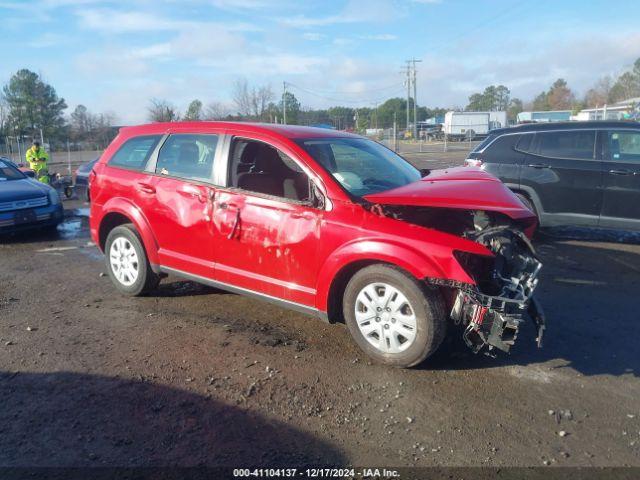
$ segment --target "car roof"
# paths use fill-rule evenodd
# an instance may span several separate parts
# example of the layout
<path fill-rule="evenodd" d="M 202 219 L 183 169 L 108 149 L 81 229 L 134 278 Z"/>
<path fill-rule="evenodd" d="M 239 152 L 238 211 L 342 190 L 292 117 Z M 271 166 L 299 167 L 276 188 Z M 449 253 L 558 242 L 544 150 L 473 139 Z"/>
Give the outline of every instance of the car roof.
<path fill-rule="evenodd" d="M 627 127 L 640 128 L 640 122 L 621 120 L 616 121 L 578 121 L 556 122 L 532 123 L 522 124 L 510 127 L 492 130 L 489 134 L 494 135 L 500 135 L 508 133 L 519 133 L 543 131 L 556 130 L 566 130 L 592 128 L 594 129 Z"/>
<path fill-rule="evenodd" d="M 163 133 L 171 129 L 186 130 L 192 129 L 202 131 L 202 127 L 210 127 L 212 131 L 222 129 L 226 129 L 245 132 L 263 133 L 269 133 L 292 139 L 309 138 L 334 138 L 338 137 L 353 138 L 359 138 L 359 136 L 346 132 L 330 129 L 314 127 L 263 123 L 239 122 L 204 121 L 189 121 L 185 122 L 176 122 L 154 123 L 128 127 L 122 127 L 120 131 L 132 136 L 137 135 L 154 134 Z"/>

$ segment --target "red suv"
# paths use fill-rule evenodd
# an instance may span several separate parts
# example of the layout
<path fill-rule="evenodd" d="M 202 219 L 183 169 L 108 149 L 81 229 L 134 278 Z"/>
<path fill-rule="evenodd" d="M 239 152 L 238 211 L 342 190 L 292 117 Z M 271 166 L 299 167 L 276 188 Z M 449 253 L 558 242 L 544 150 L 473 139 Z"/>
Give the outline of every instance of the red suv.
<path fill-rule="evenodd" d="M 130 296 L 151 293 L 162 277 L 169 273 L 237 293 L 255 296 L 333 322 L 345 322 L 356 343 L 369 355 L 381 363 L 404 367 L 416 365 L 435 352 L 445 337 L 449 322 L 458 325 L 465 341 L 475 351 L 510 350 L 521 322 L 530 317 L 538 326 L 538 342 L 545 324 L 538 304 L 532 297 L 541 265 L 528 238 L 536 226 L 536 216 L 497 179 L 478 169 L 418 170 L 394 152 L 367 138 L 332 130 L 280 125 L 214 122 L 188 122 L 124 127 L 96 164 L 90 177 L 92 238 L 106 256 L 107 271 L 117 289 Z"/>

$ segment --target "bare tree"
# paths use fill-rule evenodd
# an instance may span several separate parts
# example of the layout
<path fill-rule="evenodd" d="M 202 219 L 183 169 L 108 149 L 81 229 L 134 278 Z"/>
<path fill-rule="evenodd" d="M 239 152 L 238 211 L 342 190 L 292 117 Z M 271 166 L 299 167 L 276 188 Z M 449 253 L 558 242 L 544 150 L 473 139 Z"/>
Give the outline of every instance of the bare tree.
<path fill-rule="evenodd" d="M 150 100 L 150 105 L 148 108 L 148 119 L 152 122 L 171 122 L 179 120 L 179 114 L 175 107 L 166 100 L 154 98 Z"/>
<path fill-rule="evenodd" d="M 592 88 L 588 90 L 585 96 L 585 103 L 588 108 L 592 108 L 603 105 L 609 102 L 611 89 L 612 89 L 612 79 L 610 76 L 606 76 L 599 79 Z"/>
<path fill-rule="evenodd" d="M 0 132 L 4 132 L 5 130 L 6 125 L 8 122 L 9 109 L 6 101 L 3 95 L 1 93 L 0 95 Z"/>
<path fill-rule="evenodd" d="M 229 116 L 231 112 L 230 108 L 226 105 L 220 102 L 215 101 L 208 104 L 205 110 L 204 117 L 207 120 L 220 120 L 225 118 Z"/>
<path fill-rule="evenodd" d="M 266 85 L 258 87 L 250 87 L 246 79 L 236 80 L 234 87 L 233 99 L 239 114 L 243 116 L 250 117 L 257 120 L 263 119 L 269 103 L 275 98 L 273 91 L 270 85 Z"/>

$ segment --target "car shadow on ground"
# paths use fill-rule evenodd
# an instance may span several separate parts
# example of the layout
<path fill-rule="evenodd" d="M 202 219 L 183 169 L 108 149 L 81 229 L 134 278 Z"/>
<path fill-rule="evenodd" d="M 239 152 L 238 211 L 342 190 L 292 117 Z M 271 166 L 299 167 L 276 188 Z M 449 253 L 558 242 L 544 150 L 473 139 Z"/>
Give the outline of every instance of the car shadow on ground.
<path fill-rule="evenodd" d="M 148 466 L 179 466 L 278 467 L 310 465 L 316 466 L 341 465 L 348 463 L 336 447 L 292 427 L 202 395 L 142 381 L 66 372 L 44 373 L 0 373 L 0 466 L 112 466 L 125 467 Z"/>
<path fill-rule="evenodd" d="M 551 369 L 571 368 L 584 375 L 640 375 L 640 357 L 637 350 L 637 343 L 640 336 L 640 316 L 638 304 L 638 292 L 640 288 L 640 249 L 621 244 L 567 240 L 560 237 L 540 236 L 535 243 L 544 266 L 536 295 L 544 308 L 547 320 L 543 349 L 536 348 L 534 327 L 530 324 L 522 325 L 516 345 L 510 354 L 499 353 L 495 359 L 482 354 L 475 355 L 459 340 L 461 332 L 456 331 L 454 339 L 420 368 L 427 369 L 456 370 L 489 368 L 533 364 L 551 361 Z"/>
<path fill-rule="evenodd" d="M 154 297 L 183 297 L 218 294 L 233 295 L 232 293 L 192 281 L 180 281 L 182 280 L 171 281 L 163 280 L 156 289 L 149 293 L 149 296 Z"/>

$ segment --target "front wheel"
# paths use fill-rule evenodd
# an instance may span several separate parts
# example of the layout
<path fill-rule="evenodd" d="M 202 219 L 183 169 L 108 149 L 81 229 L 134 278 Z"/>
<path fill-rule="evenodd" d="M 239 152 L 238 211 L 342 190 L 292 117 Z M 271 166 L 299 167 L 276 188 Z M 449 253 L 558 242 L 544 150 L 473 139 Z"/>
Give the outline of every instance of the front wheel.
<path fill-rule="evenodd" d="M 392 266 L 379 264 L 363 268 L 352 277 L 345 289 L 343 303 L 343 313 L 351 335 L 362 350 L 379 363 L 399 367 L 409 367 L 417 365 L 434 353 L 443 341 L 446 331 L 446 317 L 442 299 L 437 291 L 428 288 L 400 269 Z"/>
<path fill-rule="evenodd" d="M 114 228 L 108 235 L 105 246 L 106 265 L 109 276 L 116 287 L 122 293 L 132 296 L 144 295 L 158 286 L 160 278 L 151 268 L 141 240 L 134 226 L 130 224 L 125 224 Z"/>

